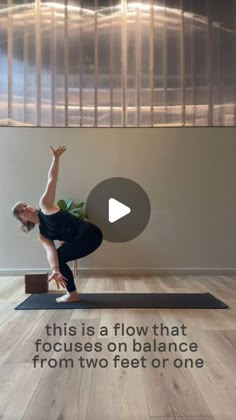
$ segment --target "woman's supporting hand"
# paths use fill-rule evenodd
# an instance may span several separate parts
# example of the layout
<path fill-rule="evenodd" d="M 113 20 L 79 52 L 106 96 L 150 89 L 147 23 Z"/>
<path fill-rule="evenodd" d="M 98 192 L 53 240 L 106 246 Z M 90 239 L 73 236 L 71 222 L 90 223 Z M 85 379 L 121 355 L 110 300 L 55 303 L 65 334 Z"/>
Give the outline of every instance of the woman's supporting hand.
<path fill-rule="evenodd" d="M 54 150 L 52 146 L 50 146 L 50 147 L 52 151 L 54 157 L 60 157 L 62 153 L 64 153 L 66 151 L 66 147 L 61 145 L 56 148 Z"/>
<path fill-rule="evenodd" d="M 57 288 L 60 289 L 60 285 L 64 288 L 66 287 L 67 279 L 58 271 L 53 270 L 52 275 L 49 277 L 48 282 L 52 281 L 50 280 L 55 280 L 57 284 Z"/>

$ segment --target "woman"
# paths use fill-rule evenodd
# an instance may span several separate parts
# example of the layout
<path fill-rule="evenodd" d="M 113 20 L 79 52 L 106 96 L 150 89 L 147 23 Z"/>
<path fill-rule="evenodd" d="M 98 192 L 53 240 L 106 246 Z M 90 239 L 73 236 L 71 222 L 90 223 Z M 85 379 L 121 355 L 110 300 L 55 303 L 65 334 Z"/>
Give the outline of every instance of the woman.
<path fill-rule="evenodd" d="M 61 285 L 64 289 L 66 286 L 68 293 L 56 299 L 59 302 L 72 302 L 79 301 L 79 295 L 77 292 L 72 271 L 66 262 L 87 256 L 98 248 L 102 242 L 102 233 L 98 227 L 91 223 L 80 219 L 66 211 L 60 209 L 55 203 L 55 194 L 58 175 L 59 163 L 59 159 L 66 149 L 65 146 L 59 146 L 55 149 L 51 148 L 53 155 L 52 163 L 49 170 L 47 186 L 39 202 L 39 210 L 23 202 L 16 203 L 12 209 L 14 215 L 22 224 L 21 229 L 25 232 L 29 232 L 37 224 L 39 228 L 39 239 L 46 251 L 48 261 L 52 271 L 48 281 L 55 280 L 59 289 Z M 57 250 L 54 244 L 54 240 L 59 240 L 65 242 Z"/>

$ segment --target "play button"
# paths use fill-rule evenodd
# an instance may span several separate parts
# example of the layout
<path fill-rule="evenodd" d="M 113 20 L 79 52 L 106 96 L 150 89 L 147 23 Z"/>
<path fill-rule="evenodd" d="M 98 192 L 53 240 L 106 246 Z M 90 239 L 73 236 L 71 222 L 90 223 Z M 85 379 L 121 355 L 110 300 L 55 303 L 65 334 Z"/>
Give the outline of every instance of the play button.
<path fill-rule="evenodd" d="M 127 206 L 117 200 L 113 198 L 111 198 L 109 199 L 109 203 L 108 218 L 110 223 L 113 223 L 122 218 L 131 212 L 131 209 Z"/>
<path fill-rule="evenodd" d="M 150 202 L 146 193 L 140 185 L 133 181 L 126 178 L 117 177 L 107 179 L 98 184 L 89 194 L 86 204 L 86 213 L 90 222 L 95 224 L 102 230 L 104 239 L 111 242 L 125 242 L 133 239 L 142 233 L 149 221 L 151 210 Z"/>

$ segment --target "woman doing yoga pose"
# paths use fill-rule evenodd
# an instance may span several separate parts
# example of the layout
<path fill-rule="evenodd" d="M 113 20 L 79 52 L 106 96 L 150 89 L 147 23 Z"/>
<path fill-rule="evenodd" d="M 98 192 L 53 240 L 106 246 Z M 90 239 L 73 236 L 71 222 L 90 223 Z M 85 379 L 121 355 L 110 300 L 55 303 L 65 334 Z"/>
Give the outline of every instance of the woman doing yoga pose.
<path fill-rule="evenodd" d="M 70 261 L 84 257 L 96 250 L 101 244 L 103 239 L 101 230 L 93 224 L 87 221 L 79 219 L 72 214 L 59 208 L 55 203 L 55 196 L 59 165 L 59 158 L 66 149 L 65 146 L 59 146 L 55 149 L 51 148 L 53 155 L 52 163 L 49 170 L 47 186 L 39 202 L 39 210 L 25 203 L 21 202 L 16 203 L 12 209 L 13 214 L 21 223 L 21 229 L 26 233 L 38 225 L 40 234 L 39 239 L 46 252 L 48 261 L 52 271 L 48 281 L 55 280 L 58 288 L 66 286 L 68 293 L 56 299 L 59 302 L 70 302 L 79 301 L 79 295 L 77 292 L 72 271 L 66 263 Z M 64 241 L 60 248 L 55 247 L 54 240 Z"/>

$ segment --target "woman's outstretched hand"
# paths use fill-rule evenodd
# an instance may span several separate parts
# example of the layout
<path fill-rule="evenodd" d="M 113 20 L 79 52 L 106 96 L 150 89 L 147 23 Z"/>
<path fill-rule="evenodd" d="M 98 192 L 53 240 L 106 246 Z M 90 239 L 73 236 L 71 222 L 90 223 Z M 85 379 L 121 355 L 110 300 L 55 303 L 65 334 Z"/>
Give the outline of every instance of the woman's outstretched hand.
<path fill-rule="evenodd" d="M 48 282 L 52 281 L 50 280 L 55 280 L 57 284 L 57 288 L 60 289 L 60 285 L 64 288 L 66 287 L 67 279 L 58 271 L 53 271 L 51 276 L 49 277 Z"/>
<path fill-rule="evenodd" d="M 50 146 L 50 147 L 52 151 L 54 157 L 60 157 L 63 152 L 64 154 L 64 152 L 66 149 L 66 147 L 61 145 L 56 148 L 54 150 L 52 146 Z"/>

